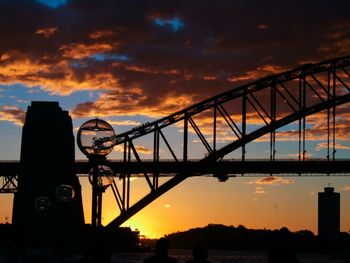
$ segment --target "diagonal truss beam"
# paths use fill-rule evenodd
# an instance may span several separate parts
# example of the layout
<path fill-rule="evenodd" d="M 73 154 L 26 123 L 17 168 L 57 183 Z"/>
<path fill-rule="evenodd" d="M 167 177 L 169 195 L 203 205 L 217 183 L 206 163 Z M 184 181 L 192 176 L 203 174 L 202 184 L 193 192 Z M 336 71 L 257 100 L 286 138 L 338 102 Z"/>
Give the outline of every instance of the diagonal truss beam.
<path fill-rule="evenodd" d="M 183 121 L 183 158 L 183 162 L 188 162 L 188 153 L 189 135 L 188 124 L 190 124 L 209 154 L 201 160 L 206 163 L 213 163 L 224 158 L 228 154 L 242 147 L 242 161 L 245 161 L 245 145 L 265 135 L 270 133 L 270 160 L 275 161 L 275 152 L 276 130 L 282 127 L 299 120 L 299 160 L 305 160 L 306 146 L 306 117 L 324 110 L 328 110 L 328 137 L 333 132 L 333 159 L 335 151 L 335 107 L 350 101 L 350 87 L 336 70 L 340 70 L 348 76 L 346 67 L 350 67 L 350 56 L 342 58 L 335 59 L 315 64 L 304 65 L 289 71 L 264 78 L 221 94 L 154 122 L 148 123 L 116 137 L 116 144 L 123 143 L 124 137 L 131 141 L 152 132 L 158 132 L 157 138 L 161 137 L 177 162 L 178 158 L 175 155 L 162 130 L 164 128 L 178 122 Z M 122 210 L 120 215 L 111 222 L 108 227 L 119 225 L 163 194 L 190 176 L 199 175 L 190 172 L 177 174 L 161 185 L 153 187 L 150 193 L 126 210 Z M 209 109 L 214 109 L 213 126 L 213 148 L 208 142 L 192 117 Z M 217 150 L 217 111 L 236 136 L 235 140 Z M 236 124 L 224 106 L 226 102 L 232 101 L 239 98 L 241 106 L 241 125 Z M 265 125 L 253 131 L 248 131 L 248 106 L 252 107 L 264 122 Z M 266 108 L 255 96 L 256 91 L 271 89 L 270 106 Z M 277 110 L 278 98 L 282 99 L 292 111 L 285 116 L 278 116 Z M 296 96 L 286 84 L 295 80 L 299 81 L 299 88 Z M 315 75 L 321 73 L 328 73 L 329 78 L 327 88 Z M 340 94 L 336 94 L 337 83 L 343 86 L 348 92 Z M 309 106 L 307 103 L 309 96 L 313 96 L 319 101 Z M 333 131 L 330 130 L 330 108 L 333 113 Z M 308 77 L 315 82 L 316 87 L 306 78 Z"/>
<path fill-rule="evenodd" d="M 265 126 L 247 135 L 243 138 L 235 141 L 217 151 L 211 155 L 205 158 L 208 161 L 215 161 L 222 158 L 229 153 L 256 139 L 277 129 L 301 119 L 324 110 L 328 108 L 346 103 L 350 101 L 350 93 L 342 96 L 338 97 L 331 101 L 331 103 L 325 101 L 321 103 L 315 105 L 300 112 L 296 112 L 281 119 Z"/>

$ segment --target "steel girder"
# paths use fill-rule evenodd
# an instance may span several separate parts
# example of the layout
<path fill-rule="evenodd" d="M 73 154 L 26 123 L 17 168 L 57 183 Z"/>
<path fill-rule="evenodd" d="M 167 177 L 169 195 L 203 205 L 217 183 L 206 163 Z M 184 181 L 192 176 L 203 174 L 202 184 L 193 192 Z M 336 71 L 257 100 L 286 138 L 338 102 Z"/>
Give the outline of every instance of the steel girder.
<path fill-rule="evenodd" d="M 335 160 L 336 120 L 336 106 L 346 103 L 350 101 L 350 76 L 348 67 L 350 66 L 350 56 L 348 56 L 314 64 L 303 65 L 289 71 L 266 77 L 218 95 L 156 121 L 144 124 L 129 131 L 116 136 L 116 144 L 124 144 L 124 162 L 130 162 L 133 154 L 137 162 L 142 162 L 134 144 L 135 140 L 148 134 L 154 133 L 153 161 L 158 163 L 160 150 L 160 138 L 164 142 L 175 162 L 188 162 L 189 127 L 191 127 L 208 153 L 201 161 L 204 164 L 220 160 L 230 153 L 240 148 L 242 149 L 241 161 L 246 160 L 246 152 L 245 145 L 265 135 L 270 134 L 270 160 L 274 161 L 276 157 L 276 130 L 287 125 L 298 121 L 298 137 L 299 147 L 298 161 L 304 161 L 306 154 L 306 134 L 307 130 L 306 117 L 327 110 L 327 160 L 331 160 L 330 152 L 333 148 L 332 160 Z M 107 227 L 113 227 L 118 226 L 163 194 L 187 178 L 196 174 L 191 171 L 186 172 L 177 174 L 160 186 L 158 182 L 159 173 L 149 174 L 145 173 L 144 176 L 150 188 L 151 192 L 130 207 L 130 174 L 126 173 L 120 175 L 123 181 L 123 186 L 120 192 L 115 183 L 112 187 L 121 212 Z M 182 158 L 176 155 L 163 131 L 167 127 L 183 121 Z M 201 129 L 195 122 L 194 117 L 210 109 L 213 111 L 212 124 L 213 124 L 212 143 L 209 143 Z M 217 132 L 218 118 L 224 121 L 235 135 L 235 139 L 218 149 Z M 227 102 L 238 100 L 241 112 L 240 124 L 236 121 L 225 105 Z M 250 124 L 248 119 L 251 112 L 259 116 L 264 125 L 253 131 L 247 130 Z M 269 95 L 269 106 L 264 105 L 258 95 L 260 91 Z M 280 111 L 282 100 L 283 106 L 289 108 L 289 112 L 283 115 Z"/>

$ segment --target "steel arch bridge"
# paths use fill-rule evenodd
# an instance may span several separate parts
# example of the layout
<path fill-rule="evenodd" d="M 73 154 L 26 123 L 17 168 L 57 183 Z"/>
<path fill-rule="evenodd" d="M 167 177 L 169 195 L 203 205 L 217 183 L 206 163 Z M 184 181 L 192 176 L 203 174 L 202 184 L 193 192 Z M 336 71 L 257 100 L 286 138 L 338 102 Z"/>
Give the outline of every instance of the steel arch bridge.
<path fill-rule="evenodd" d="M 325 111 L 327 116 L 324 124 L 327 136 L 326 143 L 327 154 L 324 159 L 328 162 L 336 160 L 337 106 L 342 105 L 350 101 L 350 56 L 348 56 L 314 64 L 307 64 L 279 74 L 269 76 L 220 94 L 163 118 L 153 122 L 144 124 L 129 131 L 116 136 L 116 145 L 123 145 L 123 162 L 128 164 L 132 161 L 142 163 L 136 143 L 137 139 L 151 134 L 153 149 L 153 163 L 160 163 L 161 141 L 175 163 L 188 163 L 189 143 L 189 131 L 195 133 L 206 152 L 205 157 L 199 161 L 199 164 L 208 165 L 216 163 L 235 150 L 241 149 L 241 161 L 246 161 L 246 145 L 255 140 L 268 136 L 270 156 L 270 161 L 276 161 L 276 134 L 278 129 L 293 123 L 298 127 L 296 133 L 298 145 L 297 160 L 301 162 L 306 162 L 307 157 L 306 145 L 308 128 L 307 123 L 307 117 Z M 130 206 L 130 174 L 122 173 L 119 177 L 123 180 L 121 192 L 115 183 L 112 188 L 120 209 L 120 214 L 106 226 L 113 227 L 120 225 L 160 196 L 190 176 L 204 174 L 189 170 L 175 174 L 166 182 L 159 184 L 160 172 L 146 173 L 142 174 L 150 189 L 149 193 L 134 204 Z M 182 149 L 179 157 L 164 131 L 168 126 L 174 126 L 182 129 Z M 223 125 L 232 132 L 233 136 L 223 144 L 219 137 Z M 208 126 L 200 128 L 200 122 L 210 123 L 212 132 L 208 132 Z M 256 128 L 251 130 L 252 122 L 257 123 Z M 213 174 L 221 178 L 226 175 L 218 174 Z M 338 112 L 344 112 L 343 107 Z"/>
<path fill-rule="evenodd" d="M 341 115 L 346 112 L 345 104 L 350 101 L 350 56 L 313 64 L 306 64 L 285 72 L 266 77 L 220 94 L 153 122 L 147 123 L 116 136 L 115 141 L 117 146 L 121 148 L 123 159 L 109 163 L 118 176 L 121 184 L 113 183 L 111 188 L 121 213 L 106 226 L 109 227 L 119 226 L 143 208 L 187 178 L 193 176 L 211 174 L 224 182 L 230 174 L 261 174 L 286 173 L 300 175 L 310 173 L 329 174 L 350 174 L 350 161 L 336 158 L 336 140 L 340 135 L 338 126 L 345 125 Z M 317 160 L 310 159 L 307 154 L 309 135 L 311 131 L 308 118 L 317 118 L 321 114 L 325 122 L 317 124 L 316 136 L 325 135 L 324 158 Z M 1 166 L 5 172 L 2 190 L 9 193 L 15 191 L 18 167 L 15 162 L 4 162 Z M 150 192 L 134 203 L 130 204 L 132 176 L 144 177 Z M 296 143 L 294 160 L 280 160 L 277 149 L 281 134 Z M 252 160 L 247 153 L 248 144 L 261 140 L 266 144 L 269 152 L 268 160 Z M 153 160 L 142 159 L 142 148 L 138 143 L 145 138 L 152 147 Z M 88 162 L 76 162 L 76 174 L 86 174 L 90 169 Z M 194 160 L 189 157 L 192 148 L 198 151 L 198 144 L 204 155 L 202 159 Z M 174 144 L 171 129 L 181 130 L 181 135 Z M 196 136 L 196 141 L 191 140 L 191 136 Z M 236 159 L 232 161 L 232 152 Z"/>

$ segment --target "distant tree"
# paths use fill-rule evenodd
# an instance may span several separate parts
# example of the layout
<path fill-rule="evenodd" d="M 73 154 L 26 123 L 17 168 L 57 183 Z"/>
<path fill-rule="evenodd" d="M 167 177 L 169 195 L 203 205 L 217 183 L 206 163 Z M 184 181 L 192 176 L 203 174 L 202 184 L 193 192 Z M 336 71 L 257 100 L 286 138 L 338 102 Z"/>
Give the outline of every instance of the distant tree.
<path fill-rule="evenodd" d="M 266 250 L 272 247 L 287 249 L 285 248 L 303 251 L 309 251 L 317 249 L 317 239 L 311 231 L 307 230 L 303 230 L 296 232 L 291 232 L 286 226 L 278 230 L 260 229 L 259 230 L 249 229 L 242 225 L 236 227 L 217 224 L 210 224 L 202 228 L 196 228 L 183 232 L 174 233 L 166 236 L 171 240 L 172 246 L 173 248 L 192 249 L 195 244 L 200 242 L 209 249 L 232 250 L 242 250 L 246 249 L 253 250 Z M 345 234 L 350 237 L 350 234 L 344 233 Z"/>
<path fill-rule="evenodd" d="M 309 230 L 299 230 L 301 231 L 297 231 L 296 234 L 302 237 L 309 238 L 314 238 L 315 236 L 313 232 Z"/>
<path fill-rule="evenodd" d="M 242 230 L 247 230 L 247 228 L 243 225 L 239 224 L 237 227 L 237 229 Z"/>
<path fill-rule="evenodd" d="M 282 227 L 279 231 L 282 233 L 290 233 L 290 230 L 286 227 Z"/>

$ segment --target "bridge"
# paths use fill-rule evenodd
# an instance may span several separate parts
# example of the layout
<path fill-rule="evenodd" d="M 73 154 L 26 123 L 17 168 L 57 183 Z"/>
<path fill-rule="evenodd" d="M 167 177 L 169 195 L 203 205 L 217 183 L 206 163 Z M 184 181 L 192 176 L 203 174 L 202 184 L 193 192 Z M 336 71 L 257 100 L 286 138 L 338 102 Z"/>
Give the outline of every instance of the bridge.
<path fill-rule="evenodd" d="M 339 159 L 330 161 L 325 159 L 311 159 L 300 162 L 294 159 L 276 159 L 273 161 L 267 159 L 253 160 L 247 160 L 243 161 L 236 159 L 231 160 L 223 160 L 212 163 L 203 163 L 198 160 L 189 160 L 186 162 L 175 162 L 171 160 L 161 160 L 157 162 L 150 160 L 123 162 L 119 160 L 110 160 L 108 163 L 113 170 L 115 174 L 123 175 L 128 174 L 132 177 L 142 177 L 146 174 L 156 173 L 160 177 L 171 177 L 175 174 L 184 173 L 191 170 L 191 176 L 205 176 L 216 177 L 219 181 L 223 182 L 227 180 L 231 177 L 246 176 L 264 176 L 269 175 L 294 176 L 350 176 L 350 159 Z M 20 165 L 19 161 L 0 161 L 0 170 L 2 175 L 2 179 L 0 183 L 0 193 L 15 193 L 18 189 L 17 179 L 20 172 Z M 75 173 L 80 177 L 86 177 L 89 173 L 92 167 L 87 160 L 77 160 L 75 164 Z M 121 175 L 119 179 L 124 179 Z"/>
<path fill-rule="evenodd" d="M 349 56 L 312 64 L 307 64 L 279 74 L 271 75 L 220 94 L 156 121 L 147 123 L 116 136 L 115 143 L 122 151 L 122 160 L 109 162 L 117 176 L 122 182 L 120 190 L 115 182 L 111 187 L 121 212 L 106 227 L 118 226 L 163 194 L 189 177 L 210 175 L 224 181 L 233 176 L 280 174 L 297 175 L 350 175 L 350 161 L 337 158 L 337 138 L 341 135 L 338 128 L 345 124 L 342 115 L 348 111 L 344 106 L 350 99 L 350 57 Z M 0 167 L 3 179 L 2 192 L 16 191 L 16 180 L 19 167 L 17 162 L 1 162 Z M 130 185 L 132 176 L 144 177 L 149 187 L 149 194 L 130 205 Z M 324 151 L 323 159 L 311 159 L 308 155 L 308 142 L 310 134 L 314 136 L 325 136 Z M 257 141 L 266 143 L 269 154 L 267 160 L 256 160 L 249 157 L 249 146 Z M 283 137 L 295 143 L 292 152 L 295 156 L 292 160 L 278 159 L 278 144 Z M 139 147 L 143 138 L 151 147 L 152 160 L 141 159 L 143 147 Z M 76 174 L 86 174 L 90 168 L 88 162 L 76 162 Z M 312 118 L 322 119 L 314 131 L 309 123 Z M 197 155 L 204 154 L 201 160 L 193 160 L 191 155 Z M 180 131 L 174 144 L 174 130 Z M 159 177 L 167 177 L 167 181 L 160 183 Z"/>

